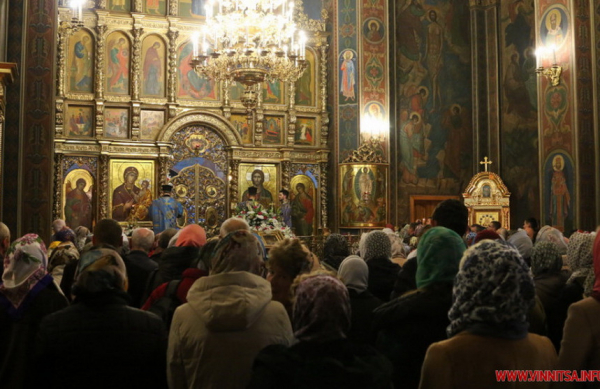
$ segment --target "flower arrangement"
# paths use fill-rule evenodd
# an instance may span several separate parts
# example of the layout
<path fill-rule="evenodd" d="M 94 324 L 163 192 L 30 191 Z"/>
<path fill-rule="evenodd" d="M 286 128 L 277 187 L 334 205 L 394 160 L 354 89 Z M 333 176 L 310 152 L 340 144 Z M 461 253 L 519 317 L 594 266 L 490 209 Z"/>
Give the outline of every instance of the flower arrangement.
<path fill-rule="evenodd" d="M 250 226 L 251 230 L 266 234 L 278 230 L 282 232 L 285 237 L 294 237 L 292 230 L 282 222 L 279 214 L 274 210 L 273 206 L 266 208 L 263 205 L 256 201 L 248 201 L 237 208 L 237 213 L 236 217 L 244 219 Z"/>

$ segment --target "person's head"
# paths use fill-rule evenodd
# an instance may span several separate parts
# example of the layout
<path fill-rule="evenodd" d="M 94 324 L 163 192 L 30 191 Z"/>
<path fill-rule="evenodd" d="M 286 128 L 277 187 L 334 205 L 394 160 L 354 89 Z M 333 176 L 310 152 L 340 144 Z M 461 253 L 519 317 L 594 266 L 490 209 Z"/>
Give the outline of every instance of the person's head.
<path fill-rule="evenodd" d="M 223 222 L 220 228 L 220 232 L 219 236 L 222 238 L 232 232 L 239 230 L 245 230 L 249 231 L 251 229 L 245 219 L 240 218 L 236 217 L 233 217 L 228 219 Z"/>
<path fill-rule="evenodd" d="M 527 266 L 518 252 L 507 243 L 488 240 L 484 240 L 468 249 L 463 255 L 453 289 L 453 304 L 448 314 L 451 323 L 447 330 L 449 338 L 463 331 L 469 331 L 502 338 L 520 339 L 526 337 L 528 328 L 527 315 L 534 303 L 535 295 L 534 283 Z"/>
<path fill-rule="evenodd" d="M 389 238 L 384 232 L 380 231 L 371 231 L 366 237 L 364 243 L 364 254 L 362 251 L 361 254 L 362 258 L 367 262 L 373 259 L 377 259 L 384 258 L 391 259 L 391 243 Z"/>
<path fill-rule="evenodd" d="M 532 230 L 537 232 L 539 228 L 539 226 L 536 218 L 532 217 L 525 220 L 523 226 L 524 229 L 532 229 Z"/>
<path fill-rule="evenodd" d="M 298 275 L 310 272 L 312 267 L 313 262 L 312 253 L 297 239 L 286 238 L 276 243 L 269 251 L 267 264 L 268 270 L 267 280 L 271 283 L 273 296 L 273 300 L 281 302 L 285 305 L 289 304 L 290 298 L 290 287 L 293 281 Z"/>
<path fill-rule="evenodd" d="M 339 263 L 351 253 L 348 246 L 348 240 L 340 234 L 334 233 L 328 236 L 324 244 L 323 259 L 327 262 Z"/>
<path fill-rule="evenodd" d="M 251 177 L 253 185 L 258 188 L 262 186 L 265 180 L 265 176 L 263 171 L 259 169 L 255 169 L 252 173 Z"/>
<path fill-rule="evenodd" d="M 118 222 L 112 219 L 102 219 L 97 223 L 95 227 L 92 241 L 94 246 L 109 245 L 117 249 L 123 245 L 122 233 L 122 229 Z"/>
<path fill-rule="evenodd" d="M 139 250 L 148 253 L 152 247 L 154 243 L 154 232 L 146 228 L 135 228 L 132 234 L 131 241 L 131 250 Z"/>
<path fill-rule="evenodd" d="M 41 238 L 35 234 L 27 234 L 12 243 L 8 249 L 4 261 L 4 272 L 2 276 L 3 288 L 12 289 L 19 287 L 29 281 L 31 287 L 45 276 L 47 272 L 48 261 L 46 247 Z M 22 301 L 26 295 L 24 295 L 20 298 L 17 296 L 6 296 L 14 303 L 13 298 Z M 32 290 L 27 287 L 27 291 Z"/>
<path fill-rule="evenodd" d="M 179 233 L 176 242 L 176 247 L 196 247 L 201 248 L 206 242 L 206 233 L 204 229 L 200 226 L 196 224 L 190 224 L 182 229 Z"/>
<path fill-rule="evenodd" d="M 549 16 L 550 23 L 551 27 L 551 29 L 556 29 L 557 25 L 557 14 L 554 12 L 552 12 Z"/>
<path fill-rule="evenodd" d="M 510 236 L 507 242 L 513 245 L 518 251 L 522 257 L 526 262 L 530 260 L 531 252 L 533 245 L 532 241 L 524 230 L 519 230 Z"/>
<path fill-rule="evenodd" d="M 4 223 L 0 222 L 0 255 L 4 255 L 8 249 L 10 245 L 10 231 L 8 227 Z"/>
<path fill-rule="evenodd" d="M 307 341 L 313 341 L 322 342 L 345 338 L 350 328 L 351 311 L 348 290 L 340 280 L 330 273 L 323 271 L 300 276 L 294 283 L 292 292 L 294 296 L 292 322 L 295 336 L 300 342 Z"/>
<path fill-rule="evenodd" d="M 212 260 L 212 266 L 210 270 L 210 275 L 239 271 L 245 271 L 259 276 L 263 274 L 264 265 L 262 247 L 256 238 L 250 231 L 242 230 L 238 230 L 231 233 L 219 240 L 214 250 Z"/>
<path fill-rule="evenodd" d="M 499 228 L 496 232 L 502 239 L 506 241 L 508 238 L 508 230 L 505 228 Z"/>
<path fill-rule="evenodd" d="M 563 263 L 562 258 L 556 245 L 552 242 L 540 242 L 533 246 L 531 253 L 531 270 L 534 276 L 545 274 L 551 274 L 558 273 L 561 271 Z"/>
<path fill-rule="evenodd" d="M 550 241 L 556 244 L 562 256 L 563 255 L 567 254 L 567 244 L 562 233 L 557 229 L 548 225 L 542 227 L 537 234 L 535 241 L 536 243 L 546 241 Z"/>
<path fill-rule="evenodd" d="M 454 231 L 460 236 L 464 235 L 468 227 L 468 210 L 461 201 L 454 199 L 447 199 L 437 205 L 432 216 L 432 226 L 442 226 L 450 229 Z"/>
<path fill-rule="evenodd" d="M 248 196 L 249 200 L 255 200 L 258 192 L 258 188 L 253 186 L 248 188 Z"/>
<path fill-rule="evenodd" d="M 79 190 L 83 191 L 86 185 L 86 180 L 82 178 L 79 178 L 76 182 L 76 188 Z"/>
<path fill-rule="evenodd" d="M 493 240 L 501 239 L 499 235 L 494 231 L 490 229 L 486 229 L 477 233 L 473 241 L 473 245 L 481 241 L 486 239 Z"/>
<path fill-rule="evenodd" d="M 165 185 L 161 185 L 161 191 L 163 195 L 170 195 L 172 191 L 173 187 L 171 184 L 163 184 Z"/>
<path fill-rule="evenodd" d="M 571 237 L 567 245 L 567 263 L 571 270 L 573 275 L 578 275 L 593 265 L 593 246 L 595 237 L 587 233 L 576 232 Z"/>
<path fill-rule="evenodd" d="M 417 252 L 417 264 L 416 283 L 418 288 L 424 288 L 437 283 L 452 283 L 457 272 L 460 260 L 466 248 L 465 244 L 461 237 L 455 232 L 445 227 L 433 227 L 426 232 L 419 240 Z"/>
<path fill-rule="evenodd" d="M 64 220 L 60 219 L 55 219 L 52 225 L 52 226 L 54 233 L 56 233 L 66 226 L 66 224 Z"/>
<path fill-rule="evenodd" d="M 159 234 L 157 247 L 162 249 L 163 250 L 167 249 L 169 242 L 177 232 L 177 230 L 173 228 L 170 228 L 163 231 Z"/>
<path fill-rule="evenodd" d="M 278 197 L 280 201 L 285 201 L 289 199 L 289 191 L 284 189 L 283 189 L 279 191 Z"/>
<path fill-rule="evenodd" d="M 55 234 L 55 239 L 56 241 L 65 242 L 69 241 L 70 242 L 75 242 L 76 239 L 75 232 L 66 226 L 59 231 Z"/>
<path fill-rule="evenodd" d="M 127 168 L 126 168 L 123 174 L 124 182 L 128 184 L 134 184 L 137 179 L 139 175 L 137 168 L 131 166 Z"/>
<path fill-rule="evenodd" d="M 111 249 L 102 248 L 100 249 L 94 249 L 84 253 L 78 263 L 76 274 L 76 281 L 72 290 L 73 295 L 79 298 L 84 298 L 96 295 L 111 294 L 127 291 L 128 285 L 127 274 L 125 265 L 121 257 L 116 251 Z"/>
<path fill-rule="evenodd" d="M 487 228 L 489 230 L 493 230 L 491 231 L 497 232 L 501 227 L 501 223 L 497 221 L 494 221 L 490 222 Z"/>
<path fill-rule="evenodd" d="M 482 226 L 478 224 L 474 224 L 470 226 L 470 231 L 476 233 L 480 232 L 486 229 Z"/>
<path fill-rule="evenodd" d="M 208 239 L 205 245 L 200 249 L 197 267 L 202 270 L 210 272 L 212 265 L 212 260 L 215 249 L 220 240 L 218 237 L 213 237 Z"/>
<path fill-rule="evenodd" d="M 368 266 L 363 259 L 356 255 L 351 255 L 344 259 L 338 268 L 338 276 L 346 286 L 349 289 L 353 289 L 358 293 L 362 293 L 367 290 L 368 284 L 368 279 L 369 271 Z"/>

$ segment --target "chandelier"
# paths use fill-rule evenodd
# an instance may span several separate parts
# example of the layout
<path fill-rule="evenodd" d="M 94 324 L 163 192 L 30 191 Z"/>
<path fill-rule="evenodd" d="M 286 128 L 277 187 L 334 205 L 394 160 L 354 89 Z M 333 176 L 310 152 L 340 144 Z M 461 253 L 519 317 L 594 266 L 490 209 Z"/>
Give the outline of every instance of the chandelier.
<path fill-rule="evenodd" d="M 72 10 L 72 17 L 70 21 L 70 27 L 74 33 L 75 32 L 84 26 L 82 7 L 83 9 L 84 0 L 70 0 L 69 6 Z"/>
<path fill-rule="evenodd" d="M 293 16 L 293 2 L 288 4 L 285 0 L 220 0 L 206 4 L 206 24 L 203 30 L 192 38 L 194 51 L 191 65 L 199 75 L 217 81 L 238 82 L 245 86 L 241 101 L 248 111 L 249 115 L 257 103 L 257 86 L 265 81 L 295 82 L 302 74 L 307 66 L 305 55 L 306 35 L 301 31 L 297 31 Z"/>

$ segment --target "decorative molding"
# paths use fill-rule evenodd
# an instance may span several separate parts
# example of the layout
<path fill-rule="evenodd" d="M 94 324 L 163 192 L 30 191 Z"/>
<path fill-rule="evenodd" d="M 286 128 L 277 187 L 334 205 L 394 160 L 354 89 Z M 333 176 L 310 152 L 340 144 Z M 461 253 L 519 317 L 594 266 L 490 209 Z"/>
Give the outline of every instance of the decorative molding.
<path fill-rule="evenodd" d="M 229 165 L 229 175 L 230 179 L 229 183 L 230 201 L 229 199 L 230 207 L 231 211 L 233 211 L 237 205 L 237 201 L 239 193 L 238 188 L 239 190 L 239 166 L 240 160 L 231 158 Z"/>
<path fill-rule="evenodd" d="M 97 188 L 98 197 L 98 201 L 100 210 L 99 220 L 103 219 L 108 218 L 108 201 L 109 179 L 109 157 L 106 155 L 100 155 L 100 177 L 99 184 Z"/>
<path fill-rule="evenodd" d="M 169 57 L 168 64 L 168 102 L 172 103 L 176 102 L 175 96 L 177 87 L 176 83 L 177 71 L 177 40 L 179 35 L 179 31 L 170 28 L 167 34 L 169 40 L 168 59 Z M 170 0 L 172 4 L 176 0 Z"/>
<path fill-rule="evenodd" d="M 291 165 L 292 167 L 291 161 L 287 160 L 285 160 L 281 162 L 282 172 L 282 188 L 289 190 L 290 189 L 291 177 L 292 172 L 291 171 Z"/>
<path fill-rule="evenodd" d="M 280 152 L 274 151 L 269 151 L 247 150 L 233 150 L 233 157 L 243 159 L 257 159 L 276 160 L 280 160 L 282 156 Z"/>
<path fill-rule="evenodd" d="M 105 62 L 104 64 L 105 45 L 107 26 L 103 24 L 100 24 L 96 26 L 97 37 L 96 42 L 97 42 L 95 56 L 96 54 L 96 62 L 95 83 L 96 99 L 104 99 L 104 70 Z M 98 126 L 98 120 L 95 125 Z"/>
<path fill-rule="evenodd" d="M 324 229 L 328 227 L 328 209 L 327 205 L 328 185 L 328 162 L 324 161 L 319 163 L 320 173 L 320 186 L 319 190 L 321 202 L 321 225 Z"/>
<path fill-rule="evenodd" d="M 141 55 L 142 44 L 141 37 L 143 33 L 143 28 L 137 28 L 137 27 L 133 29 L 133 37 L 134 35 L 133 44 L 132 73 L 132 100 L 139 100 L 140 96 Z"/>
<path fill-rule="evenodd" d="M 61 169 L 62 163 L 62 154 L 56 153 L 54 157 L 54 181 L 53 185 L 54 189 L 54 196 L 53 211 L 52 220 L 61 219 L 62 217 L 61 207 L 62 191 L 62 182 L 63 182 Z"/>

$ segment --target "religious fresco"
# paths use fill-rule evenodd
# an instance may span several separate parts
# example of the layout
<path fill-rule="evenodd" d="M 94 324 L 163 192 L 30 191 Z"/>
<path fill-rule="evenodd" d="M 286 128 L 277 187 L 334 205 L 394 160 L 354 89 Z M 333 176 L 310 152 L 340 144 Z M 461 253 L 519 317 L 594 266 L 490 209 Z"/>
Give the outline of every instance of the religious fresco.
<path fill-rule="evenodd" d="M 408 199 L 411 194 L 460 194 L 472 175 L 471 79 L 469 28 L 469 9 L 468 2 L 429 1 L 413 0 L 397 9 L 396 46 L 396 77 L 399 82 L 397 89 L 397 121 L 400 155 L 398 180 L 401 192 L 405 194 L 399 201 L 400 220 L 408 220 L 408 212 L 401 209 L 408 209 Z"/>
<path fill-rule="evenodd" d="M 387 166 L 383 165 L 369 164 L 340 164 L 340 186 L 339 191 L 341 198 L 339 205 L 340 223 L 341 228 L 380 227 L 385 225 L 388 219 L 387 198 Z"/>
<path fill-rule="evenodd" d="M 316 209 L 319 197 L 317 189 L 318 187 L 318 180 L 307 170 L 304 174 L 297 174 L 291 179 L 290 186 L 290 203 L 292 210 L 292 227 L 296 236 L 310 236 L 317 231 L 317 224 Z"/>
<path fill-rule="evenodd" d="M 86 29 L 80 29 L 72 35 L 69 39 L 68 58 L 67 62 L 68 66 L 68 73 L 69 91 L 76 93 L 89 93 L 93 92 L 94 42 L 92 35 Z"/>
<path fill-rule="evenodd" d="M 91 230 L 94 217 L 94 198 L 93 191 L 95 184 L 94 173 L 86 164 L 79 169 L 75 164 L 72 169 L 68 171 L 63 181 L 63 195 L 62 202 L 63 218 L 69 227 L 73 230 L 81 225 Z"/>
<path fill-rule="evenodd" d="M 165 15 L 166 11 L 166 1 L 164 0 L 145 0 L 143 3 L 143 12 L 147 14 L 154 15 Z"/>
<path fill-rule="evenodd" d="M 310 118 L 298 117 L 296 121 L 295 138 L 295 144 L 305 146 L 314 146 L 316 137 L 317 120 L 314 118 Z"/>
<path fill-rule="evenodd" d="M 559 4 L 557 4 L 547 8 L 544 12 L 541 19 L 539 29 L 539 37 L 546 47 L 558 49 L 567 41 L 570 28 L 569 16 L 566 7 Z"/>
<path fill-rule="evenodd" d="M 133 220 L 140 221 L 150 221 L 149 209 L 154 198 L 155 178 L 155 162 L 151 160 L 141 160 L 111 159 L 109 169 L 110 173 L 109 186 L 109 193 L 110 217 L 120 222 L 125 222 Z"/>
<path fill-rule="evenodd" d="M 106 42 L 106 62 L 107 66 L 106 73 L 106 92 L 112 94 L 118 94 L 125 95 L 129 94 L 130 70 L 130 57 L 131 51 L 129 39 L 123 32 L 114 32 L 107 37 Z"/>
<path fill-rule="evenodd" d="M 141 95 L 151 97 L 162 97 L 165 95 L 166 73 L 166 46 L 164 41 L 157 35 L 150 35 L 142 42 L 142 56 Z"/>
<path fill-rule="evenodd" d="M 575 191 L 575 174 L 572 159 L 564 150 L 559 150 L 549 155 L 544 164 L 544 187 L 543 206 L 544 212 L 542 220 L 542 224 L 548 224 L 564 232 L 570 232 L 576 227 L 574 223 L 575 219 L 575 201 L 577 197 Z"/>
<path fill-rule="evenodd" d="M 284 90 L 284 83 L 276 81 L 274 82 L 266 81 L 262 84 L 263 98 L 263 103 L 272 104 L 283 104 L 285 95 Z M 239 96 L 238 98 L 235 100 L 239 100 Z"/>
<path fill-rule="evenodd" d="M 178 2 L 179 16 L 187 18 L 201 19 L 203 20 L 205 18 L 206 12 L 205 6 L 208 2 L 204 0 L 179 0 Z"/>
<path fill-rule="evenodd" d="M 274 164 L 264 164 L 240 163 L 239 168 L 239 192 L 240 194 L 238 207 L 243 207 L 245 202 L 249 200 L 248 188 L 252 186 L 257 188 L 256 200 L 265 207 L 268 207 L 277 205 L 277 196 L 279 192 L 280 186 L 278 182 L 278 166 Z"/>
<path fill-rule="evenodd" d="M 230 100 L 233 101 L 241 101 L 241 98 L 243 94 L 244 88 L 245 90 L 244 85 L 235 81 L 232 81 L 229 87 Z"/>
<path fill-rule="evenodd" d="M 92 131 L 94 114 L 93 116 L 93 107 L 89 106 L 72 106 L 70 105 L 67 110 L 65 124 L 64 123 L 65 131 L 65 136 L 82 137 L 90 137 L 93 135 Z"/>
<path fill-rule="evenodd" d="M 285 117 L 281 116 L 275 116 L 265 115 L 264 123 L 263 128 L 263 143 L 275 145 L 282 144 L 283 140 L 284 129 L 285 123 Z"/>
<path fill-rule="evenodd" d="M 128 138 L 129 130 L 129 108 L 104 108 L 104 120 L 105 124 L 104 131 L 104 136 L 112 138 Z"/>
<path fill-rule="evenodd" d="M 305 57 L 308 65 L 301 77 L 295 82 L 295 104 L 298 106 L 316 106 L 316 59 L 315 54 L 310 48 L 306 48 L 306 53 Z"/>
<path fill-rule="evenodd" d="M 204 77 L 200 77 L 193 69 L 190 64 L 193 56 L 193 47 L 192 43 L 188 41 L 180 46 L 178 50 L 177 63 L 178 87 L 177 97 L 185 99 L 206 100 L 219 101 L 218 89 L 214 80 L 209 80 Z"/>
<path fill-rule="evenodd" d="M 140 139 L 145 140 L 149 140 L 154 141 L 163 126 L 165 122 L 165 112 L 162 110 L 141 110 L 140 117 Z"/>
<path fill-rule="evenodd" d="M 340 86 L 339 91 L 340 95 L 339 97 L 340 101 L 349 102 L 353 102 L 357 100 L 357 86 L 356 59 L 357 57 L 356 52 L 350 49 L 346 49 L 340 54 L 339 63 L 339 79 Z"/>
<path fill-rule="evenodd" d="M 129 12 L 131 9 L 131 0 L 109 0 L 108 3 L 108 7 L 107 7 L 109 11 L 122 12 Z"/>
<path fill-rule="evenodd" d="M 539 202 L 540 194 L 539 186 L 538 127 L 537 123 L 538 101 L 535 48 L 535 17 L 533 0 L 526 0 L 519 2 L 500 2 L 500 54 L 501 64 L 500 73 L 502 78 L 500 83 L 501 95 L 500 129 L 502 166 L 501 176 L 512 194 L 511 208 L 512 206 L 511 227 L 520 226 L 523 220 L 529 217 L 539 218 L 540 212 Z"/>
<path fill-rule="evenodd" d="M 230 118 L 231 123 L 232 123 L 240 135 L 243 144 L 253 144 L 252 129 L 252 123 L 248 123 L 248 118 L 246 114 L 232 114 Z"/>
<path fill-rule="evenodd" d="M 384 25 L 380 19 L 376 18 L 367 18 L 363 23 L 363 34 L 366 40 L 372 43 L 380 43 L 385 37 L 385 29 Z"/>

